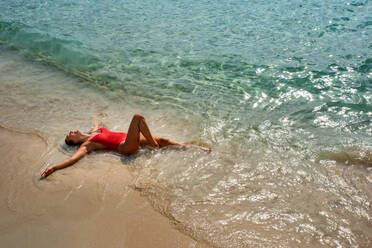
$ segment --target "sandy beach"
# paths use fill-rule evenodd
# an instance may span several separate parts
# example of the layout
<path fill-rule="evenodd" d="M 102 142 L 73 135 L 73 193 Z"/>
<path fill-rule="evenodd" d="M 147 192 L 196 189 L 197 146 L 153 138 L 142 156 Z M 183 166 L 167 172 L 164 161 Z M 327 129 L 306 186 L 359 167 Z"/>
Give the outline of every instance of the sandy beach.
<path fill-rule="evenodd" d="M 2 158 L 0 178 L 1 183 L 0 196 L 1 221 L 0 226 L 0 243 L 5 247 L 128 247 L 209 247 L 192 239 L 173 228 L 171 222 L 152 208 L 148 201 L 130 187 L 132 178 L 129 171 L 124 167 L 101 168 L 100 173 L 90 171 L 75 169 L 71 172 L 61 173 L 66 175 L 56 175 L 52 178 L 40 181 L 38 175 L 47 144 L 41 137 L 4 128 L 0 128 L 0 154 Z M 111 184 L 106 184 L 106 188 L 98 189 L 101 180 L 109 180 Z"/>

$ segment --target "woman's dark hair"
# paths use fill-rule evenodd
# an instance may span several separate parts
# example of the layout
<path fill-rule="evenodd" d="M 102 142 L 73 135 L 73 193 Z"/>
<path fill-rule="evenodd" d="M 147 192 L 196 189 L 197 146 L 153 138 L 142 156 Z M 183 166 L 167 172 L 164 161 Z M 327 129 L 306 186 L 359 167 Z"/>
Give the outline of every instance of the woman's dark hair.
<path fill-rule="evenodd" d="M 70 140 L 65 139 L 65 143 L 70 146 L 72 146 L 76 144 Z"/>
<path fill-rule="evenodd" d="M 66 137 L 65 142 L 66 144 L 70 146 L 72 146 L 81 145 L 82 143 L 83 142 L 75 143 L 73 141 L 69 140 L 68 141 Z"/>

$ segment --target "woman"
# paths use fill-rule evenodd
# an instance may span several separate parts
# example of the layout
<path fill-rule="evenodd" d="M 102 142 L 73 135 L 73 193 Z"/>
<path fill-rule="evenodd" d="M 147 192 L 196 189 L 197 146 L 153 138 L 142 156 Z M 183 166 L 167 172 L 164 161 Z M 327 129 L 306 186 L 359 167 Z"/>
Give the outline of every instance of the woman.
<path fill-rule="evenodd" d="M 113 150 L 125 155 L 130 155 L 137 152 L 140 147 L 148 146 L 153 149 L 157 149 L 170 146 L 183 147 L 193 147 L 201 149 L 210 153 L 211 149 L 194 145 L 188 145 L 175 142 L 165 138 L 160 138 L 152 135 L 143 116 L 139 114 L 134 114 L 127 133 L 116 132 L 112 132 L 105 128 L 100 128 L 97 122 L 91 131 L 87 134 L 80 132 L 82 131 L 76 130 L 70 131 L 65 140 L 66 144 L 71 145 L 77 145 L 81 144 L 78 150 L 74 153 L 72 157 L 64 161 L 46 168 L 41 175 L 42 179 L 47 177 L 55 171 L 74 164 L 88 153 L 92 151 L 108 149 Z"/>

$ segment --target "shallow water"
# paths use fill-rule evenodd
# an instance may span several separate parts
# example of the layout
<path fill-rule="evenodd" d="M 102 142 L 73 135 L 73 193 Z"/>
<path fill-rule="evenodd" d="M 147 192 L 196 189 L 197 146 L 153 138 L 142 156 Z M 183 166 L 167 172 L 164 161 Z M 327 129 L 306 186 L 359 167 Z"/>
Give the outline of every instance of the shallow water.
<path fill-rule="evenodd" d="M 372 127 L 371 88 L 371 4 L 367 1 L 327 1 L 266 3 L 259 1 L 205 1 L 182 3 L 167 1 L 128 2 L 119 4 L 113 1 L 12 1 L 0 6 L 0 39 L 3 43 L 0 59 L 1 79 L 1 124 L 40 133 L 48 139 L 46 163 L 56 162 L 72 154 L 73 150 L 62 145 L 66 131 L 72 128 L 90 129 L 90 116 L 97 115 L 110 130 L 125 131 L 133 113 L 140 112 L 145 115 L 155 135 L 168 137 L 172 139 L 211 146 L 214 152 L 207 154 L 195 150 L 150 152 L 146 150 L 130 159 L 120 158 L 133 172 L 135 177 L 134 187 L 149 197 L 155 208 L 175 222 L 178 229 L 198 240 L 203 240 L 216 247 L 288 246 L 293 247 L 369 247 L 372 241 L 371 209 L 372 181 L 370 164 Z M 94 166 L 106 166 L 102 158 L 115 155 L 93 154 Z"/>

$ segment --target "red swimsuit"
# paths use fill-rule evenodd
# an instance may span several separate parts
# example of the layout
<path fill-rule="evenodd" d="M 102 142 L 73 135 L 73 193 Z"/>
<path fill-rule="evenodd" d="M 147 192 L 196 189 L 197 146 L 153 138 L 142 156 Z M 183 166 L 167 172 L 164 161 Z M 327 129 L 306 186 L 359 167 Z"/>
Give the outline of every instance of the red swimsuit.
<path fill-rule="evenodd" d="M 101 133 L 98 134 L 93 137 L 88 141 L 90 141 L 102 144 L 103 145 L 107 148 L 116 151 L 118 151 L 118 145 L 126 140 L 127 134 L 122 132 L 113 132 L 105 128 L 99 128 L 100 131 L 101 129 Z"/>

